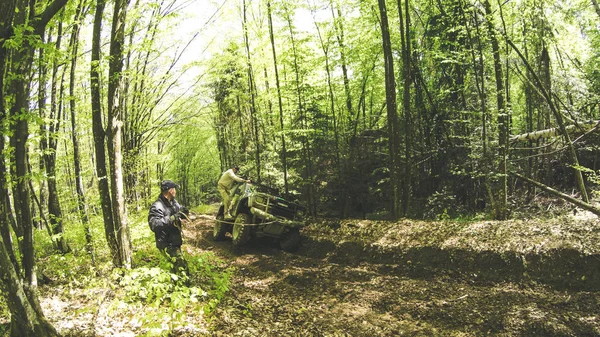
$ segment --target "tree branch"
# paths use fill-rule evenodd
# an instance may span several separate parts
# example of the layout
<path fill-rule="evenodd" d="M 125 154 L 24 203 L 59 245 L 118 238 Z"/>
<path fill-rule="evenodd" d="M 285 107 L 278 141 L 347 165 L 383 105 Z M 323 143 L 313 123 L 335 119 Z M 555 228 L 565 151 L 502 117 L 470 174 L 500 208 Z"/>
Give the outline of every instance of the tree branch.
<path fill-rule="evenodd" d="M 54 0 L 37 18 L 40 20 L 36 22 L 36 27 L 35 27 L 37 34 L 41 34 L 50 20 L 66 5 L 69 0 Z"/>
<path fill-rule="evenodd" d="M 598 216 L 600 216 L 600 209 L 590 204 L 570 196 L 541 183 L 521 175 L 515 172 L 508 172 L 512 175 L 540 188 L 545 191 L 571 203 L 584 209 L 589 211 Z"/>

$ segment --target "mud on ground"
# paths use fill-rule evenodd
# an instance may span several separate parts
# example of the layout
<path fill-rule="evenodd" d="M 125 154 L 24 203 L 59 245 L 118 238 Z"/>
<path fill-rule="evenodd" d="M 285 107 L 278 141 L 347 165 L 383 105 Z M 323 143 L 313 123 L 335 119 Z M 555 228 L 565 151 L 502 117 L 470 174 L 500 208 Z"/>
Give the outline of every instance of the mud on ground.
<path fill-rule="evenodd" d="M 215 336 L 545 336 L 600 336 L 600 224 L 595 220 L 559 219 L 549 222 L 509 222 L 453 223 L 404 221 L 396 223 L 364 221 L 318 221 L 302 230 L 303 246 L 295 253 L 282 252 L 271 240 L 256 240 L 240 250 L 233 250 L 230 240 L 215 243 L 212 239 L 213 218 L 204 215 L 185 230 L 188 253 L 209 250 L 228 261 L 235 270 L 230 291 L 216 311 L 209 330 Z"/>

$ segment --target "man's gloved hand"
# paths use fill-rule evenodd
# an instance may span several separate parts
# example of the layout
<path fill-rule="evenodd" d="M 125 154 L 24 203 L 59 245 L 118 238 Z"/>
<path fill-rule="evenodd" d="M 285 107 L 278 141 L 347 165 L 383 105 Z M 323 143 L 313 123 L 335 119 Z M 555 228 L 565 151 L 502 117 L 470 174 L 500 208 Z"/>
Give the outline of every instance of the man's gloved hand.
<path fill-rule="evenodd" d="M 172 223 L 178 222 L 181 218 L 181 216 L 180 212 L 178 212 L 176 213 L 172 215 L 171 214 L 169 218 Z"/>

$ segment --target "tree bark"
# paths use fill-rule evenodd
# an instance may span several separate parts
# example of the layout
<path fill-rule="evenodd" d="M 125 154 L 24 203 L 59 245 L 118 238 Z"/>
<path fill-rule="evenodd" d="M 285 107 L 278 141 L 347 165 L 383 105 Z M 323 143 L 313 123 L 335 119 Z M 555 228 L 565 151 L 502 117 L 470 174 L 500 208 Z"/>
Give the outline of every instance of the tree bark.
<path fill-rule="evenodd" d="M 409 210 L 412 185 L 412 165 L 411 152 L 412 134 L 411 130 L 413 127 L 411 119 L 411 102 L 410 89 L 412 80 L 411 69 L 410 25 L 409 4 L 408 0 L 405 1 L 405 17 L 402 12 L 401 0 L 397 0 L 400 22 L 400 32 L 402 48 L 403 72 L 403 107 L 404 121 L 405 143 L 405 158 L 403 179 L 402 215 L 406 215 Z"/>
<path fill-rule="evenodd" d="M 47 177 L 48 197 L 47 201 L 48 205 L 49 221 L 51 226 L 53 238 L 59 251 L 64 254 L 71 250 L 70 249 L 64 236 L 63 217 L 58 194 L 58 188 L 56 180 L 56 154 L 58 142 L 56 135 L 59 131 L 61 122 L 61 118 L 57 106 L 57 91 L 59 66 L 56 60 L 53 63 L 51 83 L 51 104 L 49 118 L 49 123 L 45 125 L 43 129 L 42 144 L 44 165 Z M 57 50 L 60 50 L 62 38 L 62 21 L 58 25 L 57 39 L 55 44 Z"/>
<path fill-rule="evenodd" d="M 397 219 L 400 215 L 399 194 L 399 167 L 398 156 L 400 144 L 399 143 L 399 127 L 396 102 L 396 89 L 392 50 L 387 13 L 387 8 L 384 0 L 378 0 L 381 19 L 380 20 L 384 58 L 385 76 L 386 98 L 387 119 L 389 152 L 390 162 L 389 160 L 390 170 L 391 214 L 393 219 Z"/>
<path fill-rule="evenodd" d="M 346 107 L 348 115 L 348 119 L 351 121 L 354 115 L 351 94 L 350 89 L 350 85 L 347 66 L 345 49 L 344 32 L 343 18 L 341 9 L 338 3 L 334 6 L 333 0 L 330 3 L 338 45 L 340 49 L 340 57 L 344 87 L 344 90 L 346 98 Z M 354 122 L 357 123 L 358 121 L 358 113 Z M 335 12 L 337 8 L 337 17 L 336 19 Z"/>
<path fill-rule="evenodd" d="M 486 18 L 492 49 L 494 64 L 494 71 L 496 87 L 496 99 L 498 112 L 499 146 L 499 185 L 496 192 L 498 202 L 496 203 L 495 216 L 498 220 L 505 220 L 508 216 L 508 189 L 507 170 L 508 148 L 509 123 L 505 99 L 505 95 L 504 80 L 500 55 L 500 49 L 494 25 L 493 16 L 489 0 L 485 0 L 483 3 L 485 10 Z"/>
<path fill-rule="evenodd" d="M 73 149 L 73 157 L 75 178 L 75 182 L 77 194 L 79 217 L 83 225 L 86 239 L 86 250 L 90 257 L 93 265 L 95 261 L 92 237 L 89 222 L 81 165 L 81 160 L 79 139 L 77 131 L 76 94 L 75 90 L 76 70 L 78 58 L 78 54 L 80 26 L 80 20 L 84 15 L 84 1 L 80 0 L 76 10 L 75 18 L 70 40 L 70 53 L 71 57 L 69 87 L 69 105 L 71 121 L 71 130 Z"/>
<path fill-rule="evenodd" d="M 243 22 L 244 42 L 247 55 L 248 84 L 251 97 L 250 114 L 255 141 L 255 151 L 256 179 L 260 184 L 261 178 L 261 171 L 260 148 L 260 141 L 258 129 L 258 122 L 256 104 L 256 88 L 252 66 L 251 59 L 249 38 L 248 37 L 247 16 L 246 14 L 247 8 L 245 0 L 243 0 Z"/>
<path fill-rule="evenodd" d="M 550 129 L 528 132 L 523 134 L 515 135 L 510 135 L 510 142 L 513 143 L 527 141 L 533 141 L 545 138 L 555 137 L 561 134 L 560 132 L 560 128 L 550 128 Z M 600 124 L 600 120 L 594 120 L 590 121 L 587 121 L 574 125 L 565 126 L 565 131 L 572 133 L 576 131 L 588 132 L 593 129 L 597 128 Z"/>
<path fill-rule="evenodd" d="M 10 261 L 8 250 L 11 246 L 4 243 L 4 239 L 0 236 L 0 278 L 7 293 L 6 297 L 11 314 L 10 337 L 47 337 L 60 336 L 51 324 L 47 321 L 42 312 L 35 290 L 31 287 L 23 282 L 15 267 Z"/>
<path fill-rule="evenodd" d="M 32 40 L 39 39 L 50 19 L 66 4 L 66 0 L 55 0 L 38 17 L 34 11 L 36 3 L 29 4 L 23 1 L 1 1 L 0 6 L 0 73 L 0 114 L 2 123 L 6 116 L 4 91 L 6 87 L 4 66 L 6 61 L 7 50 L 5 48 L 4 40 L 12 35 L 10 27 L 27 24 L 32 30 L 25 30 L 27 36 L 23 40 L 23 44 L 15 49 L 12 61 L 12 71 L 15 76 L 11 76 L 10 89 L 15 98 L 10 110 L 12 117 L 18 120 L 14 127 L 16 180 L 15 208 L 17 209 L 17 222 L 23 230 L 22 255 L 25 280 L 20 274 L 8 249 L 12 250 L 11 243 L 4 241 L 8 228 L 7 219 L 4 212 L 0 219 L 0 229 L 4 235 L 0 235 L 0 278 L 7 293 L 8 306 L 11 313 L 11 326 L 10 336 L 58 336 L 57 332 L 46 320 L 41 309 L 36 292 L 37 283 L 34 246 L 33 241 L 33 224 L 29 202 L 28 148 L 26 143 L 29 135 L 28 122 L 29 107 L 28 102 L 30 87 L 29 78 L 35 47 Z M 9 194 L 2 193 L 1 202 L 3 208 L 9 206 L 5 199 Z M 5 178 L 0 178 L 0 190 L 6 191 Z M 7 172 L 3 162 L 1 166 L 0 175 L 5 176 Z M 2 140 L 0 149 L 5 148 Z"/>
<path fill-rule="evenodd" d="M 95 163 L 102 209 L 106 239 L 110 249 L 114 266 L 121 266 L 122 262 L 114 226 L 112 205 L 106 161 L 105 146 L 105 140 L 106 136 L 102 121 L 102 109 L 100 79 L 100 59 L 102 18 L 105 6 L 105 0 L 97 0 L 92 37 L 91 64 L 90 75 L 91 89 L 92 127 L 96 159 Z"/>
<path fill-rule="evenodd" d="M 4 240 L 9 259 L 13 264 L 17 274 L 22 274 L 16 257 L 14 251 L 9 223 L 9 217 L 14 215 L 10 202 L 9 194 L 9 190 L 6 178 L 7 169 L 6 164 L 6 159 L 3 155 L 0 159 L 0 232 Z M 4 45 L 5 37 L 0 37 L 0 125 L 3 125 L 7 117 L 6 112 L 4 89 L 5 87 L 5 79 L 4 77 L 8 52 Z M 11 26 L 15 11 L 16 1 L 4 1 L 0 3 L 0 32 L 5 31 Z M 5 145 L 5 139 L 3 135 L 0 139 L 0 153 L 4 153 Z"/>
<path fill-rule="evenodd" d="M 279 118 L 281 137 L 282 147 L 281 154 L 282 166 L 283 164 L 284 182 L 285 194 L 288 195 L 289 193 L 288 179 L 287 154 L 284 123 L 283 114 L 283 107 L 279 76 L 276 50 L 273 30 L 272 13 L 271 7 L 270 0 L 267 0 L 268 15 L 269 31 L 272 50 L 276 82 L 277 94 L 278 98 Z"/>
<path fill-rule="evenodd" d="M 125 205 L 123 183 L 121 145 L 121 133 L 123 114 L 122 79 L 124 37 L 128 0 L 116 0 L 114 4 L 113 18 L 111 34 L 108 91 L 108 134 L 107 141 L 109 157 L 109 161 L 111 168 L 111 192 L 114 228 L 119 251 L 112 252 L 120 255 L 120 267 L 130 268 L 132 264 L 132 249 Z"/>

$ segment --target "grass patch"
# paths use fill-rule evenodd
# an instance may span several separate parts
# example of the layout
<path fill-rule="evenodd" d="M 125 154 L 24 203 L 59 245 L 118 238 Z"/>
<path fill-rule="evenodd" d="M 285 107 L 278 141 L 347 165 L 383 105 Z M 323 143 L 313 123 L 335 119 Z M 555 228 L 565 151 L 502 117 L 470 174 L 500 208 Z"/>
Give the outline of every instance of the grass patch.
<path fill-rule="evenodd" d="M 193 208 L 192 209 L 193 212 L 201 214 L 216 214 L 221 204 L 217 203 L 212 203 L 214 204 L 205 204 L 199 205 Z"/>

